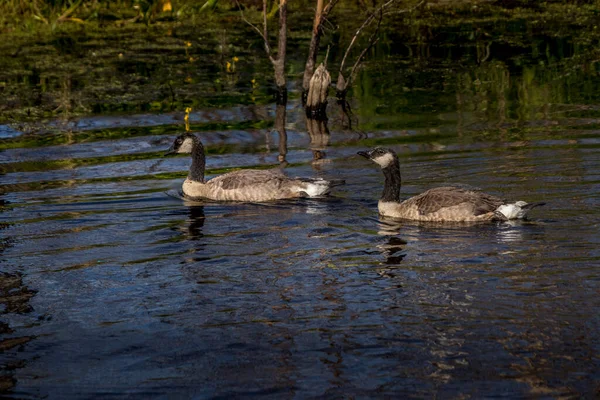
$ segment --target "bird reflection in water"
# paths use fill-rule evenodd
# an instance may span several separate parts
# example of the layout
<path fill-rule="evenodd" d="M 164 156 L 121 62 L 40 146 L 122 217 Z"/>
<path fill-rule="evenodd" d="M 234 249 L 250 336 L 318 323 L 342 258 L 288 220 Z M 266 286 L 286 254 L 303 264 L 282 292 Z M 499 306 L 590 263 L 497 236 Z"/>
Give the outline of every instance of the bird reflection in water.
<path fill-rule="evenodd" d="M 198 240 L 204 236 L 203 229 L 205 221 L 204 206 L 193 205 L 188 207 L 188 211 L 189 215 L 188 220 L 189 225 L 187 226 L 188 238 L 191 240 Z"/>
<path fill-rule="evenodd" d="M 405 253 L 399 254 L 404 248 L 407 243 L 406 241 L 398 237 L 394 236 L 390 236 L 387 241 L 387 243 L 377 246 L 382 250 L 382 254 L 386 256 L 385 264 L 391 265 L 395 265 L 400 263 L 406 255 Z"/>
<path fill-rule="evenodd" d="M 519 242 L 523 240 L 523 232 L 521 228 L 522 222 L 520 221 L 504 221 L 498 226 L 497 237 L 499 243 L 508 243 Z"/>
<path fill-rule="evenodd" d="M 188 209 L 188 218 L 181 221 L 180 229 L 182 236 L 190 245 L 189 252 L 191 254 L 184 258 L 184 263 L 188 264 L 192 262 L 192 264 L 210 259 L 205 253 L 205 248 L 206 244 L 205 240 L 201 240 L 205 236 L 203 232 L 205 220 L 204 206 L 199 203 L 186 200 L 184 202 Z"/>
<path fill-rule="evenodd" d="M 377 246 L 381 253 L 381 254 L 385 256 L 385 261 L 382 263 L 386 266 L 378 271 L 379 276 L 389 278 L 394 278 L 396 275 L 395 270 L 399 267 L 397 267 L 406 256 L 407 255 L 403 251 L 407 243 L 406 241 L 398 236 L 401 226 L 398 222 L 394 221 L 381 220 L 378 222 L 379 228 L 378 234 L 387 237 L 386 242 Z"/>

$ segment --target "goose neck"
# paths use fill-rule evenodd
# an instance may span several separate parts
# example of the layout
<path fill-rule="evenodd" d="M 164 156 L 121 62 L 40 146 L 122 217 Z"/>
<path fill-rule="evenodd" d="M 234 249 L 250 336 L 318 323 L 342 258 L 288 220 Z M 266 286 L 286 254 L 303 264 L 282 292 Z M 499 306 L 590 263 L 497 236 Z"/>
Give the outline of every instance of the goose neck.
<path fill-rule="evenodd" d="M 201 143 L 198 142 L 193 146 L 191 155 L 192 157 L 192 164 L 189 171 L 188 178 L 190 180 L 202 183 L 204 183 L 205 169 L 205 156 L 204 149 Z"/>
<path fill-rule="evenodd" d="M 396 161 L 382 169 L 385 178 L 384 189 L 381 199 L 381 201 L 390 202 L 400 202 L 401 176 L 400 172 L 399 163 Z"/>

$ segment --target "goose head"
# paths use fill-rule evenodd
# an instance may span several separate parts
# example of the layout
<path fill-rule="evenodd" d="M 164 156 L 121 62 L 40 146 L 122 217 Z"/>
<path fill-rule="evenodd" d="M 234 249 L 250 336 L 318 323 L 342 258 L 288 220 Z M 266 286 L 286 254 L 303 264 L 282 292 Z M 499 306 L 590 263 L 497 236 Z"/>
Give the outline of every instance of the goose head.
<path fill-rule="evenodd" d="M 376 163 L 383 169 L 388 167 L 398 162 L 396 153 L 392 149 L 386 148 L 377 147 L 367 151 L 361 151 L 356 153 Z"/>
<path fill-rule="evenodd" d="M 169 149 L 165 154 L 166 155 L 181 153 L 192 153 L 193 150 L 200 142 L 196 136 L 190 133 L 186 132 L 178 136 L 175 140 L 172 145 Z"/>

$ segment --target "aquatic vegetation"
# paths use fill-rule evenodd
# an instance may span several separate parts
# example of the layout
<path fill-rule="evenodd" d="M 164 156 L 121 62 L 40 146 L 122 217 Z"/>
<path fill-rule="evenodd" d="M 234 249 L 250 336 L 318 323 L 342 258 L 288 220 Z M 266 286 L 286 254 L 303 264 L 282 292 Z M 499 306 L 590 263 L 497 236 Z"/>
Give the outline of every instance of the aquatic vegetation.
<path fill-rule="evenodd" d="M 19 2 L 10 0 L 0 4 L 0 27 L 7 39 L 0 46 L 0 87 L 3 95 L 0 105 L 0 122 L 23 122 L 59 116 L 66 119 L 79 115 L 132 112 L 164 112 L 194 108 L 230 106 L 236 104 L 264 104 L 270 102 L 274 95 L 272 67 L 262 52 L 262 40 L 241 20 L 238 9 L 217 8 L 216 12 L 198 19 L 192 1 L 151 2 L 157 11 L 148 26 L 131 21 L 138 15 L 133 1 L 55 1 L 52 8 L 44 8 L 45 1 L 27 2 L 28 7 L 21 7 Z M 595 6 L 584 2 L 577 7 L 567 2 L 546 2 L 538 7 L 504 7 L 499 3 L 465 1 L 448 6 L 432 4 L 401 14 L 391 14 L 380 28 L 379 41 L 369 48 L 356 72 L 355 85 L 349 92 L 361 105 L 360 114 L 367 116 L 389 110 L 409 115 L 413 104 L 420 104 L 429 93 L 428 88 L 445 87 L 444 95 L 429 99 L 431 104 L 446 103 L 449 98 L 458 99 L 460 112 L 475 112 L 501 121 L 521 118 L 526 114 L 539 113 L 545 99 L 551 98 L 553 103 L 564 102 L 564 92 L 550 82 L 563 79 L 579 85 L 583 69 L 594 69 L 600 31 L 595 24 Z M 295 80 L 304 71 L 313 13 L 305 2 L 290 4 L 288 48 L 283 78 Z M 356 5 L 343 5 L 330 15 L 327 23 L 336 29 L 326 32 L 321 41 L 321 48 L 330 47 L 329 64 L 335 69 L 342 64 L 344 50 L 362 21 Z M 35 4 L 47 20 L 56 19 L 70 9 L 69 18 L 77 18 L 84 22 L 63 21 L 53 26 L 33 18 Z M 368 46 L 369 36 L 365 33 L 348 58 L 353 60 Z M 581 93 L 584 98 L 596 97 L 594 85 L 591 81 Z M 259 11 L 249 7 L 244 10 L 249 19 L 259 19 Z M 518 84 L 519 102 L 507 101 L 507 94 L 515 90 Z M 386 102 L 370 101 L 374 97 L 386 97 Z M 265 82 L 259 87 L 251 80 Z"/>

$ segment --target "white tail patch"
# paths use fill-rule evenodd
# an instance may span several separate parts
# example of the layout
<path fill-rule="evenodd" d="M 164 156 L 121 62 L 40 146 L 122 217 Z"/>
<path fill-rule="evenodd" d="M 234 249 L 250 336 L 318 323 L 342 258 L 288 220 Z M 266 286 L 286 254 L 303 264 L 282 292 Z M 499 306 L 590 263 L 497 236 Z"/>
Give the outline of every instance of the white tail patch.
<path fill-rule="evenodd" d="M 324 180 L 320 180 L 322 181 L 307 182 L 306 187 L 302 190 L 310 197 L 315 197 L 324 195 L 328 193 L 330 189 L 329 182 Z"/>
<path fill-rule="evenodd" d="M 331 190 L 331 186 L 327 180 L 323 179 L 313 179 L 309 180 L 305 180 L 302 184 L 298 186 L 298 192 L 304 192 L 309 197 L 315 197 L 322 196 L 326 194 Z"/>
<path fill-rule="evenodd" d="M 496 212 L 501 214 L 505 216 L 507 220 L 517 219 L 523 219 L 529 210 L 529 208 L 524 208 L 529 204 L 523 201 L 518 201 L 512 204 L 506 204 L 499 206 L 496 210 Z"/>

